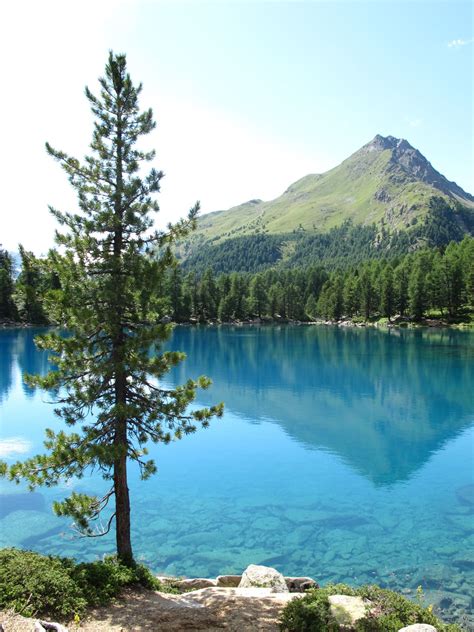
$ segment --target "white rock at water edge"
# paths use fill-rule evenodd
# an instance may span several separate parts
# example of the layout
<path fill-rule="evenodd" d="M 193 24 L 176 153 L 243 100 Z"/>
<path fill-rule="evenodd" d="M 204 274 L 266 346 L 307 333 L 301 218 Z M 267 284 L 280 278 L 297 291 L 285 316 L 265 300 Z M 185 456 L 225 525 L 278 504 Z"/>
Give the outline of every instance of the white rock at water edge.
<path fill-rule="evenodd" d="M 250 564 L 244 572 L 238 588 L 270 588 L 272 592 L 281 593 L 288 593 L 289 591 L 284 576 L 275 569 L 270 567 L 256 565 Z"/>

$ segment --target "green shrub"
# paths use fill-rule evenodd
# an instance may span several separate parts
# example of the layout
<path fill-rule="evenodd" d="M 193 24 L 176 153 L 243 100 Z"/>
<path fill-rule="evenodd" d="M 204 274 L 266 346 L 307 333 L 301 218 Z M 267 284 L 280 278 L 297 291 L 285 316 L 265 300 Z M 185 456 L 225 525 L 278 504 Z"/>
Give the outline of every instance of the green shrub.
<path fill-rule="evenodd" d="M 358 621 L 355 629 L 359 632 L 396 632 L 403 627 L 415 623 L 426 623 L 435 626 L 439 632 L 461 632 L 461 628 L 456 625 L 443 623 L 432 613 L 430 608 L 425 608 L 418 604 L 412 602 L 394 592 L 374 586 L 364 586 L 356 589 L 345 585 L 329 585 L 323 588 L 310 590 L 303 598 L 291 601 L 283 611 L 280 623 L 280 629 L 284 632 L 334 632 L 340 629 L 331 614 L 328 599 L 330 595 L 341 594 L 353 596 L 360 596 L 369 600 L 374 604 L 374 613 Z"/>
<path fill-rule="evenodd" d="M 74 565 L 73 561 L 69 559 L 39 555 L 33 552 L 13 549 L 5 549 L 0 551 L 0 608 L 12 608 L 17 612 L 26 616 L 31 616 L 37 614 L 54 615 L 60 618 L 69 616 L 83 611 L 87 604 L 85 599 L 72 576 Z"/>
<path fill-rule="evenodd" d="M 76 564 L 72 559 L 41 555 L 35 552 L 12 549 L 0 549 L 0 608 L 12 608 L 17 612 L 26 616 L 40 615 L 66 619 L 83 613 L 87 607 L 107 604 L 125 586 L 140 585 L 153 590 L 162 589 L 161 584 L 145 566 L 138 564 L 132 568 L 124 566 L 113 557 L 108 557 L 101 561 Z"/>

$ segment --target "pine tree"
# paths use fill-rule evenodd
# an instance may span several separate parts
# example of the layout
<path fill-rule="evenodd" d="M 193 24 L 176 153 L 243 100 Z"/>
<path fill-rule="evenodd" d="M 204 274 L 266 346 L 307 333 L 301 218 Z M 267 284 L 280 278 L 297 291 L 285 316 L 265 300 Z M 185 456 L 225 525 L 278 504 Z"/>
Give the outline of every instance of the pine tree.
<path fill-rule="evenodd" d="M 382 272 L 380 282 L 380 310 L 382 314 L 390 320 L 394 313 L 395 303 L 393 271 L 392 267 L 389 263 Z"/>
<path fill-rule="evenodd" d="M 250 285 L 249 310 L 260 319 L 265 312 L 267 304 L 267 292 L 266 292 L 262 275 L 257 273 L 252 278 Z"/>
<path fill-rule="evenodd" d="M 318 312 L 317 311 L 317 302 L 316 298 L 314 294 L 310 294 L 306 302 L 305 307 L 305 314 L 310 320 L 314 320 Z"/>
<path fill-rule="evenodd" d="M 408 292 L 410 260 L 406 256 L 399 265 L 394 269 L 394 283 L 395 305 L 401 317 L 405 315 L 406 310 L 408 306 Z"/>
<path fill-rule="evenodd" d="M 233 315 L 237 319 L 244 319 L 247 315 L 246 285 L 244 278 L 240 275 L 234 272 L 231 276 L 231 285 L 229 299 L 229 305 L 232 305 Z"/>
<path fill-rule="evenodd" d="M 459 246 L 462 265 L 464 273 L 464 287 L 465 303 L 468 305 L 474 306 L 474 240 L 472 237 L 466 236 L 460 244 Z"/>
<path fill-rule="evenodd" d="M 357 312 L 358 306 L 357 287 L 358 277 L 352 275 L 348 275 L 344 282 L 343 293 L 343 300 L 345 312 L 348 317 L 353 317 Z"/>
<path fill-rule="evenodd" d="M 184 311 L 183 282 L 181 270 L 177 262 L 174 262 L 169 271 L 165 288 L 166 295 L 169 299 L 172 320 L 176 322 L 182 322 L 185 318 Z"/>
<path fill-rule="evenodd" d="M 360 310 L 366 319 L 369 319 L 373 313 L 376 302 L 376 295 L 374 287 L 372 273 L 370 267 L 366 266 L 359 278 L 358 287 Z"/>
<path fill-rule="evenodd" d="M 43 301 L 46 289 L 46 285 L 40 261 L 36 258 L 32 252 L 26 251 L 20 243 L 19 249 L 21 260 L 21 271 L 18 277 L 15 288 L 15 301 L 17 304 L 20 317 L 24 322 L 36 324 L 46 324 L 48 321 L 44 310 Z"/>
<path fill-rule="evenodd" d="M 96 119 L 91 148 L 93 153 L 82 162 L 47 145 L 48 153 L 59 162 L 77 193 L 81 213 L 73 214 L 50 210 L 66 231 L 56 237 L 64 252 L 56 258 L 69 337 L 51 333 L 40 338 L 39 347 L 52 351 L 56 369 L 43 378 L 32 377 L 30 383 L 57 391 L 58 416 L 75 429 L 71 432 L 47 430 L 46 453 L 4 469 L 12 480 L 27 479 L 31 485 L 56 485 L 63 478 L 81 477 L 93 467 L 112 485 L 102 498 L 75 493 L 55 506 L 57 514 L 72 516 L 79 530 L 87 534 L 93 533 L 94 522 L 113 498 L 115 506 L 102 532 L 109 532 L 114 519 L 118 557 L 126 564 L 133 564 L 127 468 L 130 460 L 136 462 L 144 479 L 156 472 L 155 462 L 146 458 L 148 442 L 166 442 L 195 431 L 198 425 L 207 426 L 211 417 L 222 413 L 222 406 L 188 412 L 198 387 L 207 388 L 209 380 L 203 377 L 179 387 L 164 389 L 157 380 L 184 357 L 180 352 L 158 353 L 159 345 L 170 333 L 170 327 L 160 323 L 161 305 L 156 289 L 162 282 L 164 272 L 172 262 L 170 244 L 175 238 L 185 236 L 195 220 L 199 205 L 192 207 L 187 218 L 165 232 L 152 231 L 152 213 L 159 210 L 153 195 L 159 191 L 162 173 L 152 168 L 144 178 L 139 174 L 155 152 L 144 153 L 136 148 L 137 141 L 155 127 L 151 109 L 140 113 L 138 102 L 141 86 L 134 86 L 127 71 L 125 55 L 110 54 L 98 98 L 86 88 L 86 94 Z M 147 256 L 147 249 L 160 252 L 159 257 Z M 156 352 L 149 354 L 153 344 Z"/>
<path fill-rule="evenodd" d="M 464 277 L 461 257 L 457 244 L 451 242 L 447 247 L 442 260 L 442 276 L 444 284 L 446 297 L 446 305 L 450 316 L 456 316 L 458 313 L 463 302 L 464 284 Z"/>
<path fill-rule="evenodd" d="M 420 320 L 423 316 L 428 306 L 427 284 L 429 268 L 427 262 L 426 252 L 417 255 L 413 263 L 410 274 L 408 288 L 408 304 L 411 315 L 416 320 Z"/>
<path fill-rule="evenodd" d="M 12 260 L 8 252 L 0 247 L 0 319 L 4 319 L 15 320 L 17 317 L 17 313 L 13 298 L 14 281 L 13 280 L 13 267 Z"/>
<path fill-rule="evenodd" d="M 200 315 L 205 320 L 218 318 L 219 295 L 214 275 L 212 268 L 207 268 L 199 285 L 199 290 L 201 311 Z"/>
<path fill-rule="evenodd" d="M 284 306 L 284 301 L 283 297 L 284 293 L 284 289 L 279 281 L 275 281 L 277 282 L 271 284 L 268 293 L 268 311 L 271 317 L 279 316 L 283 316 Z"/>

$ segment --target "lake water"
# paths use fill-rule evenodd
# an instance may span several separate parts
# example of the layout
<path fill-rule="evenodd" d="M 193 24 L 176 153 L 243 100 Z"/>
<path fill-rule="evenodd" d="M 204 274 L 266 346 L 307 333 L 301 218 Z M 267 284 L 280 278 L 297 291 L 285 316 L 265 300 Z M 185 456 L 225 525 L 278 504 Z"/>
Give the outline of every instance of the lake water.
<path fill-rule="evenodd" d="M 376 583 L 412 594 L 421 584 L 429 601 L 440 602 L 446 616 L 458 618 L 463 611 L 471 622 L 474 590 L 474 488 L 473 471 L 474 409 L 473 405 L 474 333 L 443 330 L 390 330 L 268 326 L 254 327 L 176 328 L 168 347 L 185 351 L 189 358 L 168 377 L 171 384 L 205 373 L 213 379 L 213 387 L 199 396 L 198 404 L 226 402 L 225 417 L 181 441 L 152 448 L 160 472 L 150 480 L 142 483 L 134 470 L 131 475 L 134 554 L 159 573 L 188 576 L 214 576 L 225 573 L 240 573 L 250 562 L 274 566 L 286 575 L 306 574 L 321 582 Z M 34 330 L 0 330 L 0 385 L 1 453 L 9 462 L 41 450 L 44 427 L 58 427 L 46 394 L 23 385 L 22 373 L 44 372 L 48 366 L 47 355 L 34 349 Z M 39 489 L 34 493 L 0 480 L 0 545 L 30 548 L 42 552 L 91 559 L 113 550 L 113 539 L 76 539 L 67 522 L 52 515 L 51 501 L 70 491 L 94 492 L 104 488 L 100 479 L 92 477 L 49 490 Z"/>

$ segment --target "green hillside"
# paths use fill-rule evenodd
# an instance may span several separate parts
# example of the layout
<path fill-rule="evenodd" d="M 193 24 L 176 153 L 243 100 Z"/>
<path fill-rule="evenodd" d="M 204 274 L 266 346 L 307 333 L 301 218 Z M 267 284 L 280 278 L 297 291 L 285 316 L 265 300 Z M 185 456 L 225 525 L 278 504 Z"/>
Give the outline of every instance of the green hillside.
<path fill-rule="evenodd" d="M 382 232 L 395 235 L 408 231 L 427 218 L 431 200 L 435 197 L 442 198 L 454 209 L 462 208 L 464 212 L 453 216 L 461 234 L 471 232 L 469 216 L 474 208 L 474 198 L 434 169 L 424 156 L 405 140 L 377 135 L 374 139 L 333 169 L 325 173 L 308 175 L 295 182 L 279 197 L 272 201 L 252 200 L 228 210 L 210 213 L 200 218 L 197 230 L 179 252 L 184 259 L 194 258 L 202 248 L 216 247 L 226 241 L 247 236 L 281 236 L 280 255 L 284 259 L 293 254 L 295 247 L 293 235 L 307 236 L 326 233 L 348 222 L 355 226 L 367 227 L 375 225 L 374 239 Z"/>

